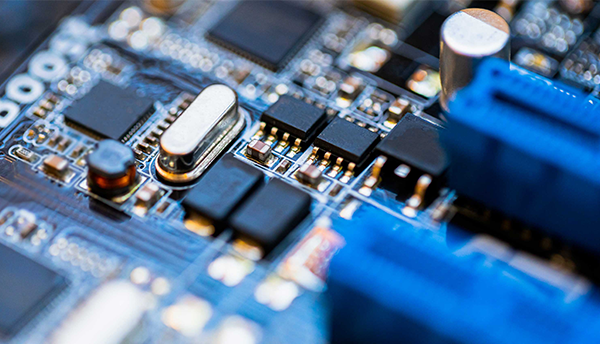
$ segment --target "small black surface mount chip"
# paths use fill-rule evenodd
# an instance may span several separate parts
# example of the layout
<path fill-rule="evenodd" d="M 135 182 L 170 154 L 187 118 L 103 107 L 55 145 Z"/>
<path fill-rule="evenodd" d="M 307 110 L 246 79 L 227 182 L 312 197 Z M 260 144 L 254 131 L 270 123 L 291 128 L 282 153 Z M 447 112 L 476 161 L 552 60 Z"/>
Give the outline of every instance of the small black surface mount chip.
<path fill-rule="evenodd" d="M 438 59 L 414 47 L 404 43 L 392 48 L 383 48 L 376 44 L 371 45 L 364 49 L 359 49 L 354 53 L 361 54 L 370 49 L 374 49 L 382 54 L 382 59 L 377 61 L 373 60 L 374 65 L 364 65 L 353 60 L 352 65 L 357 68 L 357 72 L 362 74 L 374 76 L 378 79 L 377 83 L 379 88 L 395 95 L 402 95 L 405 89 L 420 97 L 429 98 L 433 98 L 439 91 L 440 87 L 439 72 L 438 74 L 439 64 Z"/>
<path fill-rule="evenodd" d="M 266 255 L 281 242 L 310 212 L 311 199 L 310 195 L 278 179 L 272 179 L 271 181 L 251 196 L 232 216 L 230 223 L 235 232 L 236 239 L 240 239 L 258 245 Z"/>
<path fill-rule="evenodd" d="M 315 145 L 319 150 L 318 154 L 326 157 L 328 152 L 338 158 L 343 159 L 346 163 L 355 165 L 352 169 L 361 170 L 367 162 L 373 149 L 379 141 L 379 134 L 377 133 L 341 118 L 335 118 L 321 133 L 315 140 Z M 340 165 L 337 161 L 335 165 Z"/>
<path fill-rule="evenodd" d="M 64 114 L 66 124 L 95 138 L 108 138 L 125 142 L 133 135 L 150 116 L 154 108 L 153 100 L 138 96 L 134 90 L 121 88 L 105 81 L 101 81 L 96 85 L 84 97 L 76 101 Z"/>
<path fill-rule="evenodd" d="M 292 158 L 305 149 L 324 126 L 327 123 L 328 117 L 325 110 L 288 95 L 283 95 L 260 116 L 261 123 L 259 131 L 254 135 L 254 139 L 263 141 L 266 145 L 273 146 L 275 152 L 283 153 L 289 147 L 286 155 Z"/>
<path fill-rule="evenodd" d="M 389 59 L 374 75 L 394 85 L 401 87 L 405 87 L 406 83 L 410 77 L 418 67 L 419 63 L 409 58 L 399 54 L 392 53 Z"/>
<path fill-rule="evenodd" d="M 58 295 L 67 285 L 66 279 L 55 272 L 6 246 L 0 244 L 0 339 L 13 336 Z"/>
<path fill-rule="evenodd" d="M 408 114 L 403 117 L 389 134 L 376 147 L 376 154 L 385 156 L 387 161 L 382 172 L 382 186 L 396 190 L 408 187 L 407 192 L 412 192 L 412 186 L 422 175 L 427 174 L 433 179 L 432 184 L 436 184 L 445 173 L 448 163 L 446 155 L 439 141 L 440 128 L 428 121 L 412 114 Z"/>
<path fill-rule="evenodd" d="M 188 193 L 182 204 L 188 215 L 197 214 L 211 221 L 216 229 L 221 229 L 231 214 L 240 203 L 259 186 L 263 183 L 264 177 L 263 173 L 259 170 L 235 158 L 232 154 L 228 153 L 213 166 Z"/>
<path fill-rule="evenodd" d="M 276 71 L 284 67 L 293 56 L 308 40 L 318 28 L 323 19 L 321 15 L 292 1 L 259 1 L 242 1 L 234 8 L 220 21 L 209 30 L 208 38 L 243 56 L 272 70 Z"/>
<path fill-rule="evenodd" d="M 322 127 L 326 120 L 325 110 L 288 95 L 283 95 L 261 115 L 261 120 L 271 127 L 277 128 L 280 136 L 286 133 L 305 142 L 310 142 Z"/>

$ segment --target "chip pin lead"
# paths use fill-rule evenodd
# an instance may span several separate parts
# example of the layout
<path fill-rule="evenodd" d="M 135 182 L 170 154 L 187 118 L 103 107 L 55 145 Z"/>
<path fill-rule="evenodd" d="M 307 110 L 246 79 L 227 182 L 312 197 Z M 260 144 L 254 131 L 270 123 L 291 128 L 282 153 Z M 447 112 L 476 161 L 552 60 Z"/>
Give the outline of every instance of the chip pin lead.
<path fill-rule="evenodd" d="M 174 123 L 177 118 L 178 117 L 170 115 L 168 116 L 163 120 L 168 124 L 167 127 L 168 127 L 172 124 Z"/>
<path fill-rule="evenodd" d="M 341 166 L 337 165 L 334 165 L 331 170 L 327 173 L 328 176 L 332 178 L 335 178 L 340 171 L 341 170 Z"/>
<path fill-rule="evenodd" d="M 344 159 L 340 157 L 339 156 L 336 160 L 335 164 L 329 172 L 328 175 L 329 176 L 333 178 L 333 177 L 337 176 L 337 175 L 343 168 L 342 166 Z"/>
<path fill-rule="evenodd" d="M 300 146 L 302 142 L 303 141 L 298 138 L 296 138 L 293 144 L 293 145 L 287 155 L 289 157 L 293 157 L 297 154 L 301 152 L 301 146 Z"/>
<path fill-rule="evenodd" d="M 379 181 L 381 171 L 387 160 L 386 156 L 379 156 L 375 161 L 370 175 L 365 180 L 360 190 L 359 188 L 359 192 L 365 196 L 370 196 L 373 190 L 376 186 Z"/>
<path fill-rule="evenodd" d="M 347 168 L 348 171 L 353 172 L 356 166 L 356 164 L 351 162 L 349 162 Z"/>
<path fill-rule="evenodd" d="M 274 127 L 272 127 L 269 134 L 264 142 L 270 145 L 273 145 L 277 140 L 277 136 L 278 128 Z"/>
<path fill-rule="evenodd" d="M 169 128 L 170 124 L 164 120 L 163 121 L 158 123 L 157 126 L 158 129 L 164 131 Z"/>
<path fill-rule="evenodd" d="M 275 150 L 276 151 L 280 153 L 286 148 L 290 145 L 289 144 L 288 139 L 289 141 L 290 134 L 286 132 L 287 133 L 284 133 L 280 141 L 279 141 Z"/>
<path fill-rule="evenodd" d="M 431 176 L 425 174 L 420 176 L 415 186 L 414 194 L 408 199 L 406 203 L 408 207 L 414 208 L 415 210 L 419 208 L 422 204 L 425 197 L 425 194 L 428 188 L 432 181 Z"/>
<path fill-rule="evenodd" d="M 345 184 L 348 183 L 353 176 L 354 175 L 353 171 L 349 170 L 346 170 L 341 178 L 339 179 L 340 181 L 341 182 Z"/>
<path fill-rule="evenodd" d="M 308 158 L 306 162 L 311 164 L 315 162 L 317 158 L 317 156 L 319 149 L 318 147 L 313 147 L 313 149 L 310 156 Z"/>
<path fill-rule="evenodd" d="M 259 138 L 265 135 L 264 130 L 265 132 L 266 124 L 265 122 L 260 122 L 259 129 L 253 136 L 253 138 Z"/>
<path fill-rule="evenodd" d="M 323 160 L 319 163 L 318 168 L 322 171 L 324 171 L 327 167 L 329 165 L 329 161 L 327 160 Z"/>

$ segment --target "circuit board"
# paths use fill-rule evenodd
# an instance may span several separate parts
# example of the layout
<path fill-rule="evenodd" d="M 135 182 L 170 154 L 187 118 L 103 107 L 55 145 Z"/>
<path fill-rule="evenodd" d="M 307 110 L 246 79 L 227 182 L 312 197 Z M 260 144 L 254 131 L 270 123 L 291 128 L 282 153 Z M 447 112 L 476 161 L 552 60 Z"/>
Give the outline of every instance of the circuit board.
<path fill-rule="evenodd" d="M 588 343 L 598 339 L 600 306 L 595 283 L 600 282 L 599 179 L 600 106 L 596 97 L 600 80 L 600 6 L 590 1 L 275 1 L 148 0 L 117 2 L 85 2 L 75 7 L 2 84 L 0 118 L 0 343 L 314 343 Z M 464 52 L 457 31 L 477 32 L 484 9 L 500 18 L 475 38 L 503 46 L 488 60 Z M 455 86 L 466 74 L 469 82 Z"/>

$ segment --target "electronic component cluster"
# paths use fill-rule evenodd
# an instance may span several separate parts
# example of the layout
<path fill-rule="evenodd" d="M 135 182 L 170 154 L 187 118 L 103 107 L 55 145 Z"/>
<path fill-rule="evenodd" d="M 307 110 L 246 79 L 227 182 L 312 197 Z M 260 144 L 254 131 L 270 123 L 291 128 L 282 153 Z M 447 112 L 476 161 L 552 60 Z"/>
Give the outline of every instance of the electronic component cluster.
<path fill-rule="evenodd" d="M 3 85 L 0 106 L 0 343 L 99 343 L 395 343 L 397 338 L 416 343 L 588 342 L 594 335 L 599 302 L 593 294 L 600 278 L 597 237 L 599 196 L 597 175 L 600 7 L 590 1 L 249 1 L 137 0 L 121 2 L 84 2 L 60 24 Z M 511 318 L 522 326 L 515 330 Z"/>

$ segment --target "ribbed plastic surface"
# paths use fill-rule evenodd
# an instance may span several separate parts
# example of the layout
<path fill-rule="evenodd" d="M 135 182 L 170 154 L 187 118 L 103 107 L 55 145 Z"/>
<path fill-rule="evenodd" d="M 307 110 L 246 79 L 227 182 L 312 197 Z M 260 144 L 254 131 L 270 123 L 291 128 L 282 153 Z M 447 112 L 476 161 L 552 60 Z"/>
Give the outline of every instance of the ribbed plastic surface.
<path fill-rule="evenodd" d="M 442 135 L 443 142 L 450 158 L 449 185 L 461 194 L 481 202 L 490 207 L 577 245 L 600 251 L 600 108 L 596 99 L 569 87 L 520 70 L 510 70 L 505 61 L 490 59 L 480 65 L 475 79 L 469 86 L 458 93 L 456 99 L 451 103 L 448 118 L 448 129 Z"/>
<path fill-rule="evenodd" d="M 521 343 L 595 343 L 600 336 L 597 300 L 584 295 L 570 302 L 556 289 L 506 266 L 477 254 L 472 254 L 459 257 L 449 251 L 442 237 L 427 230 L 415 228 L 371 207 L 362 207 L 351 221 L 340 220 L 334 223 L 334 228 L 346 237 L 347 245 L 331 261 L 328 294 L 332 301 L 332 344 L 375 343 L 464 343 L 492 344 Z"/>

